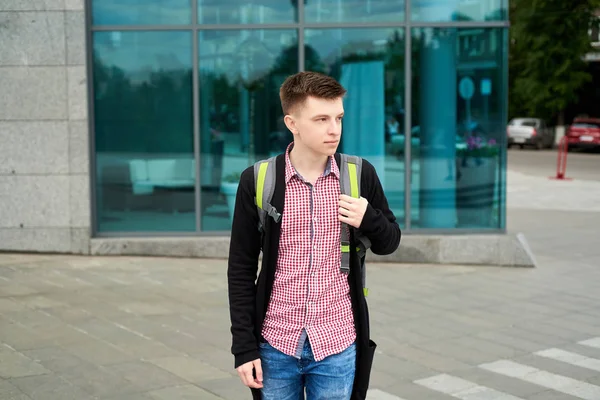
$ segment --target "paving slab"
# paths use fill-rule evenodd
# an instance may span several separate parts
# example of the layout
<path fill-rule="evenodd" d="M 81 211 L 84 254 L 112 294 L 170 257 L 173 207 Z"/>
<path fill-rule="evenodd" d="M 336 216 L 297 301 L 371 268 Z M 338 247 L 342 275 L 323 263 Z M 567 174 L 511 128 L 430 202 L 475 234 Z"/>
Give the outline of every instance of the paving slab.
<path fill-rule="evenodd" d="M 46 375 L 34 376 L 10 379 L 10 382 L 16 386 L 33 400 L 93 400 L 93 397 L 80 388 L 72 385 L 55 374 L 48 374 Z"/>
<path fill-rule="evenodd" d="M 31 400 L 31 398 L 25 394 L 16 386 L 7 380 L 0 379 L 0 399 L 15 400 Z"/>

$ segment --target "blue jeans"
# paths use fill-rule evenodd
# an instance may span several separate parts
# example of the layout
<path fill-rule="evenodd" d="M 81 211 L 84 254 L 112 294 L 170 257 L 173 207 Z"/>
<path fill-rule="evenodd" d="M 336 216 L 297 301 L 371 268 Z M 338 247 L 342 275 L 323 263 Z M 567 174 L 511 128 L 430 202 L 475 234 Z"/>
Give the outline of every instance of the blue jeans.
<path fill-rule="evenodd" d="M 355 373 L 356 357 L 356 345 L 353 344 L 341 353 L 329 356 L 319 362 L 315 361 L 309 341 L 307 338 L 300 359 L 286 355 L 267 343 L 260 343 L 260 356 L 263 373 L 263 383 L 262 396 L 263 400 L 304 400 L 304 388 L 308 400 L 349 400 L 352 392 Z"/>

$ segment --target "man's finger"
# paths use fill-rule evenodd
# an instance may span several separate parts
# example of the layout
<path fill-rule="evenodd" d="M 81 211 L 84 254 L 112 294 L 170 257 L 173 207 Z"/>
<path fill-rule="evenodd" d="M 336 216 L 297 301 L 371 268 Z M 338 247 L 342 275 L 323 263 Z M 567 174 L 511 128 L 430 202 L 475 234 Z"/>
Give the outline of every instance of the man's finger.
<path fill-rule="evenodd" d="M 353 203 L 357 201 L 359 199 L 343 194 L 340 195 L 340 200 L 341 200 L 345 201 L 349 203 Z"/>
<path fill-rule="evenodd" d="M 239 377 L 242 382 L 245 386 L 247 386 L 246 377 L 246 373 L 244 369 L 241 368 L 237 370 L 238 374 Z"/>
<path fill-rule="evenodd" d="M 356 202 L 351 200 L 357 200 L 346 196 L 346 198 L 340 198 L 339 200 L 339 204 L 343 204 L 349 206 L 353 206 L 357 203 Z"/>
<path fill-rule="evenodd" d="M 251 388 L 259 389 L 263 387 L 262 382 L 257 382 L 253 377 L 251 373 L 250 375 L 250 380 L 247 386 Z"/>
<path fill-rule="evenodd" d="M 349 210 L 354 208 L 356 207 L 352 204 L 344 201 L 340 201 L 339 204 L 339 206 L 345 208 Z"/>
<path fill-rule="evenodd" d="M 254 380 L 252 372 L 252 368 L 243 372 L 246 374 L 243 376 L 245 377 L 244 382 L 245 385 L 252 388 L 256 388 L 256 384 L 254 381 Z"/>
<path fill-rule="evenodd" d="M 248 373 L 252 378 L 252 364 L 247 365 L 249 366 L 245 365 L 241 367 L 237 370 L 239 375 L 240 379 L 245 386 L 248 386 L 249 383 L 252 382 L 252 379 L 248 380 Z"/>
<path fill-rule="evenodd" d="M 340 207 L 338 211 L 340 215 L 347 216 L 349 217 L 352 213 L 352 211 L 347 209 L 343 208 Z"/>
<path fill-rule="evenodd" d="M 360 226 L 356 223 L 354 218 L 346 217 L 342 215 L 339 215 L 339 221 L 346 224 L 351 226 L 357 228 Z"/>
<path fill-rule="evenodd" d="M 256 374 L 256 381 L 262 383 L 263 379 L 263 373 L 260 359 L 259 359 L 254 362 L 254 366 Z"/>

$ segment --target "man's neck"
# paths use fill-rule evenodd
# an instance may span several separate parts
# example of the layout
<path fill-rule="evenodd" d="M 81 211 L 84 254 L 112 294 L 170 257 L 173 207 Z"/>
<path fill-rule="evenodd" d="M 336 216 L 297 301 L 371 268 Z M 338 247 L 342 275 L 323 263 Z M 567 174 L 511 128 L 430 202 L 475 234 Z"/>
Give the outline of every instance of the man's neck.
<path fill-rule="evenodd" d="M 323 173 L 326 167 L 329 157 L 321 154 L 317 154 L 302 146 L 295 143 L 289 154 L 290 161 L 298 173 L 305 179 L 314 184 Z"/>

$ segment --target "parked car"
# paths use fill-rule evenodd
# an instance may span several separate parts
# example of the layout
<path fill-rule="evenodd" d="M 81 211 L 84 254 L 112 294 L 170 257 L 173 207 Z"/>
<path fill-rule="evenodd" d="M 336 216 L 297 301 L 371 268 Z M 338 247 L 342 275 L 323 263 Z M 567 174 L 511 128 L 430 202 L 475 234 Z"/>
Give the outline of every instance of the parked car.
<path fill-rule="evenodd" d="M 539 150 L 545 148 L 552 148 L 555 140 L 555 133 L 553 129 L 547 125 L 543 119 L 537 118 L 515 118 L 510 121 L 507 127 L 507 134 L 508 146 L 519 145 L 521 149 L 525 146 L 533 146 Z"/>
<path fill-rule="evenodd" d="M 568 149 L 579 148 L 583 148 L 600 147 L 600 119 L 596 118 L 575 118 L 565 134 L 568 140 Z"/>

